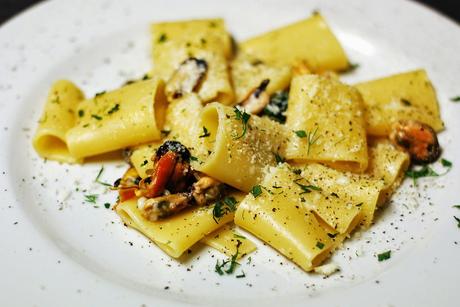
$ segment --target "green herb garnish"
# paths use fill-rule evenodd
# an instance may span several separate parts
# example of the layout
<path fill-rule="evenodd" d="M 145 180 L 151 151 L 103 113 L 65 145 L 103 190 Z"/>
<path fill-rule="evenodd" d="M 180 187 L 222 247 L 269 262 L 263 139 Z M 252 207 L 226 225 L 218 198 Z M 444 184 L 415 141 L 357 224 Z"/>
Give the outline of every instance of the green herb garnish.
<path fill-rule="evenodd" d="M 256 198 L 262 194 L 262 187 L 259 185 L 257 185 L 253 187 L 250 192 L 253 196 L 255 198 Z"/>
<path fill-rule="evenodd" d="M 95 182 L 105 186 L 112 187 L 112 185 L 108 183 L 101 181 L 100 178 L 104 170 L 104 167 L 102 166 L 99 171 L 98 174 L 95 179 Z"/>
<path fill-rule="evenodd" d="M 441 161 L 442 166 L 447 169 L 445 172 L 440 174 L 433 170 L 430 166 L 426 165 L 418 169 L 411 169 L 407 171 L 406 172 L 406 177 L 412 178 L 415 186 L 416 184 L 417 186 L 417 180 L 418 178 L 429 177 L 437 177 L 442 176 L 448 173 L 451 169 L 453 165 L 454 164 L 450 161 L 446 159 L 442 158 Z"/>
<path fill-rule="evenodd" d="M 163 33 L 159 36 L 158 41 L 158 43 L 162 43 L 166 41 L 167 39 L 167 37 L 165 33 Z"/>
<path fill-rule="evenodd" d="M 92 114 L 91 117 L 97 120 L 102 120 L 102 117 L 98 115 Z"/>
<path fill-rule="evenodd" d="M 224 273 L 229 274 L 233 274 L 237 266 L 237 265 L 241 265 L 235 260 L 237 260 L 239 253 L 239 246 L 241 245 L 241 241 L 237 240 L 236 251 L 237 252 L 228 259 L 221 262 L 218 260 L 216 261 L 215 270 L 219 275 L 224 275 Z"/>
<path fill-rule="evenodd" d="M 321 135 L 316 136 L 316 135 L 318 128 L 317 126 L 315 129 L 315 130 L 308 132 L 310 131 L 299 130 L 293 132 L 300 138 L 307 138 L 308 147 L 307 148 L 307 155 L 309 155 L 311 147 L 312 146 L 316 143 L 320 136 Z"/>
<path fill-rule="evenodd" d="M 78 110 L 78 115 L 79 117 L 83 117 L 85 113 L 84 110 Z"/>
<path fill-rule="evenodd" d="M 307 133 L 303 130 L 297 130 L 299 131 L 295 131 L 295 133 L 299 138 L 303 138 L 307 137 Z"/>
<path fill-rule="evenodd" d="M 460 96 L 455 96 L 457 97 L 452 97 L 450 100 L 453 102 L 460 102 Z"/>
<path fill-rule="evenodd" d="M 406 171 L 406 177 L 412 178 L 413 180 L 414 185 L 417 185 L 417 179 L 425 177 L 437 177 L 440 175 L 433 170 L 433 169 L 426 165 L 421 168 L 422 169 L 416 170 L 410 170 Z"/>
<path fill-rule="evenodd" d="M 219 260 L 217 260 L 215 266 L 215 272 L 217 272 L 220 276 L 224 275 L 224 271 L 222 269 L 225 265 L 226 264 L 224 260 L 222 263 L 222 265 Z"/>
<path fill-rule="evenodd" d="M 443 158 L 441 160 L 442 167 L 443 166 L 447 168 L 448 168 L 452 167 L 453 163 L 450 161 Z"/>
<path fill-rule="evenodd" d="M 107 210 L 108 209 L 110 208 L 110 203 L 105 203 L 104 206 Z"/>
<path fill-rule="evenodd" d="M 208 131 L 206 127 L 203 126 L 202 129 L 203 127 L 203 134 L 199 136 L 199 138 L 203 138 L 208 137 L 211 135 L 209 131 Z"/>
<path fill-rule="evenodd" d="M 387 260 L 391 258 L 391 250 L 389 250 L 387 251 L 377 255 L 379 263 L 380 262 Z"/>
<path fill-rule="evenodd" d="M 457 223 L 458 228 L 460 228 L 460 218 L 459 218 L 455 216 L 454 215 L 454 219 L 458 222 Z"/>
<path fill-rule="evenodd" d="M 221 218 L 228 213 L 236 211 L 236 206 L 237 202 L 235 198 L 231 196 L 227 196 L 222 200 L 215 203 L 213 210 L 213 218 L 216 223 L 218 223 L 219 219 Z"/>
<path fill-rule="evenodd" d="M 114 113 L 118 111 L 119 111 L 120 104 L 116 103 L 118 104 L 115 104 L 107 113 L 108 115 L 109 113 L 109 115 Z"/>
<path fill-rule="evenodd" d="M 140 165 L 141 167 L 145 166 L 148 162 L 148 160 L 144 160 Z"/>
<path fill-rule="evenodd" d="M 323 249 L 325 245 L 325 244 L 319 241 L 316 243 L 316 247 L 320 249 Z"/>
<path fill-rule="evenodd" d="M 98 195 L 94 194 L 90 194 L 92 195 L 84 195 L 85 201 L 90 203 L 95 204 L 98 197 Z"/>
<path fill-rule="evenodd" d="M 234 276 L 237 278 L 243 278 L 247 276 L 245 274 L 243 270 L 242 273 L 238 275 Z"/>
<path fill-rule="evenodd" d="M 236 233 L 233 233 L 235 238 L 246 239 L 247 239 L 247 238 L 243 236 Z"/>
<path fill-rule="evenodd" d="M 96 93 L 94 97 L 96 98 L 105 94 L 106 92 L 107 91 L 102 91 L 97 93 Z"/>
<path fill-rule="evenodd" d="M 303 192 L 299 194 L 302 194 L 309 193 L 313 190 L 318 191 L 322 191 L 322 189 L 320 187 L 312 185 L 304 185 L 297 182 L 298 181 L 303 179 L 298 179 L 294 181 L 295 184 L 299 186 L 302 190 Z"/>
<path fill-rule="evenodd" d="M 235 139 L 239 139 L 243 137 L 246 134 L 247 130 L 248 122 L 250 118 L 251 115 L 247 113 L 243 110 L 243 111 L 240 110 L 236 107 L 234 107 L 235 119 L 241 121 L 243 125 L 243 129 L 241 135 L 238 136 L 237 134 L 234 138 Z"/>
<path fill-rule="evenodd" d="M 353 72 L 354 71 L 361 66 L 357 63 L 353 63 L 349 62 L 347 67 L 344 72 L 347 73 Z"/>

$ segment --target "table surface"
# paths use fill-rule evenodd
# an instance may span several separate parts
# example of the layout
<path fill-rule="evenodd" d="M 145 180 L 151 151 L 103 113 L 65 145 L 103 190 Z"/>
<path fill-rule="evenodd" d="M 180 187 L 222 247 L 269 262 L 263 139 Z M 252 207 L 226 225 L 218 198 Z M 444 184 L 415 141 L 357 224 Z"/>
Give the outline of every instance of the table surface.
<path fill-rule="evenodd" d="M 34 4 L 39 2 L 42 0 L 0 0 L 0 24 L 1 24 L 8 20 L 8 19 Z M 417 0 L 417 1 L 433 8 L 454 20 L 460 23 L 460 4 L 458 0 Z"/>

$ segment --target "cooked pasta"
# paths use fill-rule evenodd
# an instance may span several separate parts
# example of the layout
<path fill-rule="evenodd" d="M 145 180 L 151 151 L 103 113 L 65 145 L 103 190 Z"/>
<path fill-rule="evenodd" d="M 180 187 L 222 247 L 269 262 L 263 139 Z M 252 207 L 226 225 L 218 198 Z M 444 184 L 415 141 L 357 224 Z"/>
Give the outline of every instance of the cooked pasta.
<path fill-rule="evenodd" d="M 69 150 L 66 137 L 66 133 L 74 126 L 80 113 L 77 110 L 79 104 L 85 97 L 78 87 L 71 82 L 66 80 L 61 80 L 54 83 L 51 89 L 46 102 L 43 113 L 39 121 L 39 125 L 33 140 L 33 145 L 36 151 L 41 157 L 62 162 L 73 163 L 82 162 L 82 159 L 71 154 Z"/>
<path fill-rule="evenodd" d="M 425 164 L 436 160 L 441 152 L 436 133 L 444 129 L 434 88 L 422 69 L 350 86 L 341 82 L 339 73 L 350 66 L 344 50 L 322 16 L 316 12 L 312 17 L 238 43 L 233 42 L 222 19 L 207 19 L 161 22 L 151 25 L 153 68 L 147 77 L 86 100 L 78 87 L 69 81 L 57 81 L 51 88 L 32 144 L 42 158 L 68 163 L 82 163 L 85 158 L 120 150 L 129 166 L 112 185 L 100 181 L 101 169 L 95 181 L 119 193 L 114 209 L 125 225 L 138 231 L 171 257 L 180 258 L 197 244 L 206 245 L 226 255 L 228 259 L 216 262 L 214 270 L 221 275 L 233 273 L 241 263 L 237 261 L 262 246 L 251 241 L 252 236 L 275 249 L 302 269 L 329 275 L 337 270 L 334 264 L 320 265 L 358 229 L 364 231 L 373 225 L 376 210 L 382 210 L 401 184 L 405 175 L 420 176 L 407 171 L 412 163 Z M 442 160 L 442 165 L 449 165 L 450 161 Z"/>
<path fill-rule="evenodd" d="M 286 158 L 300 161 L 315 161 L 329 163 L 341 168 L 364 172 L 368 164 L 366 133 L 362 107 L 362 99 L 357 90 L 328 77 L 313 75 L 300 75 L 292 79 L 287 114 L 286 127 L 290 130 L 290 141 L 287 147 Z"/>

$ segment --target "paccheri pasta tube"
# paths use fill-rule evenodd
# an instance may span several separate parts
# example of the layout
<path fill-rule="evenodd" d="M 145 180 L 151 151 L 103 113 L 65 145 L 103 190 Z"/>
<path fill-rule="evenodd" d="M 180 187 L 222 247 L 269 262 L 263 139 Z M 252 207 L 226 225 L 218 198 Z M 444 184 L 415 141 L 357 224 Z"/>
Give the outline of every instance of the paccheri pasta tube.
<path fill-rule="evenodd" d="M 82 162 L 82 159 L 71 154 L 67 144 L 66 133 L 74 126 L 78 116 L 77 108 L 80 102 L 84 99 L 84 95 L 76 85 L 69 81 L 65 80 L 61 80 L 54 83 L 49 94 L 35 135 L 33 141 L 34 148 L 41 157 L 62 162 L 71 163 Z"/>
<path fill-rule="evenodd" d="M 113 91 L 97 95 L 92 99 L 81 102 L 78 108 L 79 117 L 75 127 L 71 128 L 66 134 L 66 138 L 69 150 L 72 155 L 79 158 L 86 157 L 108 152 L 130 146 L 160 139 L 167 105 L 164 93 L 164 81 L 154 78 L 149 80 L 134 83 Z"/>
<path fill-rule="evenodd" d="M 349 63 L 343 49 L 322 16 L 315 13 L 312 17 L 274 30 L 243 42 L 241 45 L 242 50 L 254 57 L 265 62 L 270 63 L 293 65 L 300 63 L 304 63 L 308 68 L 314 72 L 320 72 L 330 70 L 343 70 L 349 68 Z"/>
<path fill-rule="evenodd" d="M 194 165 L 198 170 L 227 184 L 247 192 L 262 179 L 264 167 L 268 165 L 276 165 L 276 154 L 284 151 L 286 140 L 283 126 L 269 119 L 247 114 L 236 108 L 227 107 L 217 103 L 213 103 L 206 106 L 203 110 L 200 117 L 199 126 L 205 127 L 209 135 L 203 139 L 207 154 L 198 157 L 199 161 Z"/>
<path fill-rule="evenodd" d="M 431 83 L 425 70 L 421 69 L 404 73 L 394 75 L 379 79 L 356 84 L 355 87 L 361 92 L 364 102 L 365 115 L 367 126 L 367 132 L 372 135 L 381 136 L 388 136 L 391 130 L 391 125 L 396 121 L 406 119 L 417 120 L 429 125 L 437 131 L 444 130 L 444 124 L 441 119 L 440 114 L 439 107 L 435 91 Z"/>
<path fill-rule="evenodd" d="M 366 134 L 361 96 L 357 90 L 338 81 L 325 76 L 311 75 L 301 75 L 293 78 L 290 89 L 286 125 L 290 131 L 290 135 L 286 153 L 286 158 L 298 161 L 316 161 L 328 163 L 342 169 L 351 170 L 361 172 L 367 168 L 368 163 Z"/>

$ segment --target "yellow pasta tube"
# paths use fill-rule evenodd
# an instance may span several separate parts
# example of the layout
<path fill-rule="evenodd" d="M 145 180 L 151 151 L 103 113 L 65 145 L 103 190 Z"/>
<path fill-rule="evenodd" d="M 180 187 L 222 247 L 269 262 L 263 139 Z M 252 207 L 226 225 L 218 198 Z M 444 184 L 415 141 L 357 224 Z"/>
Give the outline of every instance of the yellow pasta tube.
<path fill-rule="evenodd" d="M 236 108 L 227 107 L 218 103 L 211 103 L 204 108 L 200 117 L 199 126 L 205 127 L 210 134 L 203 139 L 207 154 L 198 157 L 199 161 L 195 165 L 196 169 L 208 175 L 234 187 L 247 192 L 262 179 L 263 168 L 268 165 L 276 165 L 275 154 L 284 151 L 286 140 L 283 126 L 271 120 L 252 115 L 248 118 Z"/>
<path fill-rule="evenodd" d="M 392 123 L 402 119 L 406 120 L 410 119 L 420 121 L 433 127 L 436 131 L 440 131 L 444 129 L 444 124 L 440 116 L 439 106 L 434 88 L 431 83 L 425 70 L 421 69 L 357 84 L 354 86 L 361 92 L 364 102 L 365 111 L 367 126 L 367 132 L 372 135 L 381 136 L 389 135 Z"/>
<path fill-rule="evenodd" d="M 228 225 L 226 225 L 221 228 L 208 235 L 201 240 L 201 242 L 221 252 L 230 257 L 234 255 L 238 252 L 237 259 L 241 258 L 251 253 L 257 249 L 256 245 L 251 241 L 247 238 L 238 233 Z"/>
<path fill-rule="evenodd" d="M 36 151 L 41 157 L 61 162 L 72 163 L 82 162 L 82 160 L 70 153 L 67 145 L 66 136 L 67 131 L 75 125 L 77 113 L 77 107 L 80 101 L 84 99 L 84 95 L 76 85 L 69 81 L 65 80 L 61 80 L 54 83 L 50 91 L 35 135 L 33 139 L 33 145 Z"/>
<path fill-rule="evenodd" d="M 308 68 L 314 72 L 318 72 L 330 70 L 340 71 L 348 68 L 349 64 L 348 60 L 341 46 L 324 19 L 320 14 L 314 14 L 312 17 L 286 26 L 247 40 L 241 44 L 242 50 L 258 59 L 270 63 L 274 63 L 292 65 L 301 62 L 305 62 Z"/>
<path fill-rule="evenodd" d="M 68 131 L 66 137 L 70 153 L 79 158 L 91 156 L 159 139 L 161 138 L 161 130 L 163 126 L 167 103 L 164 94 L 164 82 L 155 78 L 149 80 L 137 82 L 123 87 L 114 91 L 97 95 L 93 98 L 82 102 L 79 106 L 78 112 L 80 116 L 75 127 Z"/>
<path fill-rule="evenodd" d="M 361 172 L 367 168 L 368 162 L 366 133 L 362 107 L 362 100 L 358 91 L 336 80 L 324 76 L 310 75 L 302 75 L 292 78 L 288 104 L 286 125 L 290 132 L 290 141 L 287 148 L 286 158 L 298 161 L 318 161 L 330 163 L 339 168 Z"/>
<path fill-rule="evenodd" d="M 277 65 L 264 63 L 264 62 L 251 57 L 243 52 L 240 52 L 231 64 L 231 72 L 236 98 L 236 102 L 241 102 L 256 88 L 260 85 L 263 80 L 268 79 L 270 81 L 265 91 L 270 95 L 278 91 L 288 88 L 291 78 L 291 68 L 287 65 Z"/>
<path fill-rule="evenodd" d="M 118 204 L 116 207 L 116 212 L 122 219 L 125 224 L 137 230 L 154 242 L 165 252 L 172 257 L 177 258 L 181 256 L 185 251 L 207 235 L 233 220 L 234 213 L 229 212 L 216 221 L 214 218 L 213 211 L 214 205 L 203 207 L 196 207 L 186 211 L 158 221 L 153 222 L 144 218 L 137 207 L 137 199 L 134 198 Z M 239 202 L 243 196 L 239 193 L 232 194 Z"/>
<path fill-rule="evenodd" d="M 384 180 L 347 172 L 342 172 L 320 164 L 312 163 L 313 164 L 300 165 L 296 166 L 302 170 L 301 174 L 303 178 L 308 178 L 309 182 L 322 188 L 323 193 L 327 193 L 330 200 L 333 201 L 336 199 L 341 202 L 345 202 L 347 207 L 359 207 L 361 210 L 360 224 L 366 228 L 371 225 L 381 194 L 385 187 Z"/>
<path fill-rule="evenodd" d="M 253 234 L 277 250 L 305 270 L 310 271 L 328 257 L 330 251 L 335 247 L 334 237 L 334 230 L 323 227 L 312 212 L 303 205 L 297 192 L 293 188 L 286 167 L 271 168 L 260 185 L 269 188 L 275 184 L 283 188 L 269 191 L 262 189 L 262 193 L 256 197 L 250 194 L 245 197 L 239 206 L 235 214 L 235 223 L 239 226 Z"/>
<path fill-rule="evenodd" d="M 224 22 L 220 19 L 208 19 L 204 20 L 195 20 L 176 22 L 168 22 L 152 24 L 154 75 L 168 81 L 183 62 L 192 57 L 206 61 L 207 65 L 207 70 L 206 75 L 197 92 L 200 98 L 203 102 L 216 101 L 226 104 L 232 103 L 234 96 L 232 87 L 230 82 L 229 71 L 227 61 L 231 54 L 231 44 L 230 37 L 226 31 Z"/>

